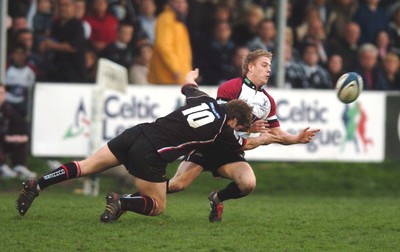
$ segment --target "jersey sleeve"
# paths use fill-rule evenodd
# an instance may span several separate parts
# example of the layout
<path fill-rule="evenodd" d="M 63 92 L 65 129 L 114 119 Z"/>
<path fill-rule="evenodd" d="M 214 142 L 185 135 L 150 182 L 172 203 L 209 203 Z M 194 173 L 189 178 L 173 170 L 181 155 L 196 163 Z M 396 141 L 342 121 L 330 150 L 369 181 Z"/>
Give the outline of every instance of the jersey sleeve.
<path fill-rule="evenodd" d="M 234 151 L 241 151 L 246 144 L 247 140 L 239 135 L 238 132 L 234 131 L 233 129 L 229 127 L 222 131 L 217 137 L 214 142 L 214 144 L 220 148 L 228 149 Z"/>
<path fill-rule="evenodd" d="M 208 94 L 200 90 L 199 89 L 197 85 L 193 83 L 189 83 L 184 85 L 183 85 L 181 89 L 181 93 L 186 96 L 186 98 L 202 96 L 208 96 Z"/>
<path fill-rule="evenodd" d="M 269 127 L 271 128 L 280 127 L 280 123 L 276 114 L 276 103 L 272 96 L 265 92 L 265 93 L 268 97 L 269 101 L 270 99 L 271 107 L 270 112 L 268 116 L 267 115 L 267 120 L 270 126 Z"/>
<path fill-rule="evenodd" d="M 217 100 L 220 104 L 221 103 L 227 102 L 233 99 L 237 99 L 239 96 L 242 83 L 241 78 L 236 78 L 222 83 L 218 89 L 217 94 Z"/>

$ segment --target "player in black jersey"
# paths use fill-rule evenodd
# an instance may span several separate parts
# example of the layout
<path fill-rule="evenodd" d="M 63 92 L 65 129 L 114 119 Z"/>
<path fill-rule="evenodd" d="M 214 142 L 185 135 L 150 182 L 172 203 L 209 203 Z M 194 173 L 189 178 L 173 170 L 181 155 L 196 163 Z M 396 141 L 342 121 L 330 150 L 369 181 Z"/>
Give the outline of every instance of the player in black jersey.
<path fill-rule="evenodd" d="M 199 90 L 195 81 L 198 76 L 198 69 L 188 72 L 186 79 L 187 84 L 183 85 L 181 91 L 186 97 L 186 104 L 164 117 L 158 118 L 155 122 L 140 124 L 126 130 L 91 156 L 81 161 L 76 161 L 64 164 L 55 170 L 36 180 L 34 179 L 25 181 L 17 202 L 17 208 L 20 215 L 25 215 L 35 198 L 39 195 L 40 191 L 51 185 L 70 179 L 99 173 L 120 164 L 124 164 L 127 169 L 135 178 L 135 187 L 139 191 L 133 194 L 119 195 L 115 193 L 109 193 L 106 197 L 106 209 L 100 217 L 100 221 L 108 223 L 115 221 L 126 211 L 131 211 L 141 214 L 151 216 L 158 215 L 164 211 L 166 204 L 166 165 L 170 162 L 200 146 L 212 144 L 235 151 L 240 151 L 254 148 L 262 144 L 266 144 L 276 140 L 267 130 L 257 138 L 248 140 L 241 137 L 235 132 L 239 131 L 248 130 L 251 124 L 252 108 L 241 100 L 234 100 L 224 105 L 218 105 L 216 100 Z"/>

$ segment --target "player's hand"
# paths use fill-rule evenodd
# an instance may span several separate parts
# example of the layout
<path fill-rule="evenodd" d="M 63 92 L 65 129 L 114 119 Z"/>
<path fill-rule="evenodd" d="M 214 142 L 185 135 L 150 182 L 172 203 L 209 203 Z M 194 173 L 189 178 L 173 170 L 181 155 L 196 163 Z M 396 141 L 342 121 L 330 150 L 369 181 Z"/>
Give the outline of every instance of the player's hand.
<path fill-rule="evenodd" d="M 249 130 L 252 133 L 257 133 L 266 132 L 266 129 L 270 128 L 267 120 L 258 120 L 254 122 L 253 122 Z"/>
<path fill-rule="evenodd" d="M 197 84 L 196 81 L 197 77 L 198 79 L 199 73 L 199 69 L 197 68 L 195 69 L 191 71 L 190 71 L 186 74 L 185 83 L 192 83 Z"/>
<path fill-rule="evenodd" d="M 300 132 L 298 136 L 298 142 L 301 143 L 309 143 L 316 134 L 317 133 L 321 130 L 319 129 L 310 130 L 309 131 L 310 127 L 307 127 Z"/>

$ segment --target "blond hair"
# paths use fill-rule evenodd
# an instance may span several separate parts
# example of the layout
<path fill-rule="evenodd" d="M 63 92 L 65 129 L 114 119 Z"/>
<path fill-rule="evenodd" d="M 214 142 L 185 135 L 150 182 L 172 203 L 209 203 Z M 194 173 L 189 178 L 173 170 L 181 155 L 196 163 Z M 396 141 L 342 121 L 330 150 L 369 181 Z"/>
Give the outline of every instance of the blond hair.
<path fill-rule="evenodd" d="M 242 75 L 243 77 L 247 75 L 248 71 L 248 66 L 256 61 L 258 58 L 262 57 L 266 57 L 271 60 L 272 60 L 273 53 L 262 49 L 256 49 L 256 50 L 249 52 L 245 58 L 243 59 L 242 70 Z"/>

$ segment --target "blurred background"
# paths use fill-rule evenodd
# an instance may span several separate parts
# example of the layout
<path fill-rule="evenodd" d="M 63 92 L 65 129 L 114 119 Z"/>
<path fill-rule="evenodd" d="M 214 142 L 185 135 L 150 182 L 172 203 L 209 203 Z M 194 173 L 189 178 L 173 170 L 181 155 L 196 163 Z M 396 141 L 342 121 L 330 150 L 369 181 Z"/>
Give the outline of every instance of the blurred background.
<path fill-rule="evenodd" d="M 312 167 L 312 173 L 323 174 L 325 167 L 356 166 L 361 172 L 365 167 L 391 169 L 389 177 L 398 176 L 400 141 L 400 1 L 378 0 L 251 0 L 163 0 L 1 0 L 0 78 L 5 94 L 0 93 L 2 116 L 0 125 L 2 137 L 13 135 L 13 142 L 2 140 L 0 160 L 2 184 L 10 185 L 9 179 L 18 180 L 36 176 L 56 167 L 65 160 L 85 157 L 93 151 L 93 138 L 100 139 L 100 144 L 107 141 L 127 127 L 145 121 L 150 121 L 171 111 L 184 102 L 178 90 L 186 72 L 196 67 L 200 69 L 199 83 L 211 95 L 215 96 L 218 86 L 226 80 L 241 76 L 242 59 L 250 51 L 260 48 L 273 52 L 272 75 L 265 88 L 277 101 L 277 112 L 283 128 L 295 132 L 304 127 L 321 128 L 321 133 L 310 145 L 289 147 L 273 146 L 259 148 L 246 154 L 248 159 L 263 166 L 279 160 L 283 164 L 273 163 L 275 167 Z M 346 105 L 338 101 L 334 90 L 337 79 L 343 74 L 350 71 L 358 72 L 364 79 L 364 92 L 356 102 Z M 120 74 L 126 75 L 126 88 L 124 92 L 105 90 L 101 104 L 93 102 L 93 90 L 105 77 L 115 81 Z M 122 67 L 117 70 L 99 70 L 100 59 L 105 59 Z M 102 116 L 98 121 L 93 121 L 93 112 L 101 108 Z M 346 173 L 345 169 L 336 168 L 337 173 Z M 93 125 L 101 127 L 94 135 Z"/>

